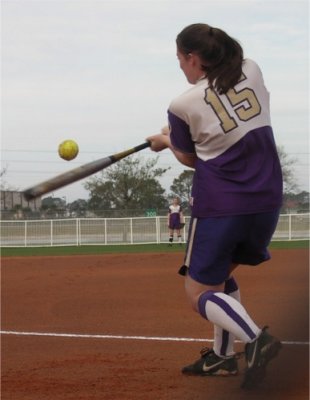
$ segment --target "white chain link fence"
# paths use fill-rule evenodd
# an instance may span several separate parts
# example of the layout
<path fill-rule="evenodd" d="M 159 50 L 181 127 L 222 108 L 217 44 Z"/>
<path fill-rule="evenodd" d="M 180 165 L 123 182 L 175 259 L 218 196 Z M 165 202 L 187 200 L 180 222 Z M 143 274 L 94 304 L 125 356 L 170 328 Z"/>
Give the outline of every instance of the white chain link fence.
<path fill-rule="evenodd" d="M 156 244 L 168 242 L 168 238 L 167 217 L 154 217 L 124 218 L 90 218 L 60 219 L 46 220 L 0 221 L 1 235 L 1 247 L 60 246 L 101 245 L 124 244 Z M 274 235 L 272 240 L 305 240 L 309 239 L 309 213 L 303 214 L 293 214 L 281 215 Z M 185 217 L 186 224 L 182 231 L 183 242 L 186 241 L 187 233 L 190 217 Z"/>

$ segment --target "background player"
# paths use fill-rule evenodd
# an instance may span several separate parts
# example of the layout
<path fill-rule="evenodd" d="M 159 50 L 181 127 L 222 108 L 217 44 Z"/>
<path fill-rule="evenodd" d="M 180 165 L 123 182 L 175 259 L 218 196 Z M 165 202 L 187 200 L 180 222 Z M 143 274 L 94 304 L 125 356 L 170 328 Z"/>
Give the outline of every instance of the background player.
<path fill-rule="evenodd" d="M 203 317 L 213 323 L 215 332 L 213 349 L 204 352 L 199 360 L 183 368 L 183 373 L 205 375 L 228 375 L 237 373 L 238 368 L 233 346 L 234 336 L 246 343 L 245 348 L 247 367 L 242 387 L 251 388 L 257 385 L 264 377 L 266 365 L 279 351 L 282 343 L 254 322 L 240 302 L 238 284 L 231 274 L 238 264 L 257 265 L 270 258 L 267 248 L 276 227 L 282 200 L 282 174 L 270 121 L 269 94 L 265 87 L 261 71 L 255 61 L 244 59 L 242 48 L 238 42 L 220 29 L 204 24 L 194 24 L 185 28 L 177 37 L 177 55 L 181 69 L 192 87 L 171 102 L 168 112 L 170 131 L 149 137 L 152 150 L 159 151 L 169 147 L 181 163 L 195 169 L 192 190 L 192 215 L 185 264 L 179 271 L 185 275 L 185 289 L 193 309 Z"/>
<path fill-rule="evenodd" d="M 174 238 L 174 232 L 175 230 L 178 238 L 179 245 L 180 244 L 182 243 L 181 227 L 181 223 L 184 221 L 183 211 L 178 198 L 174 198 L 171 205 L 169 206 L 168 215 L 169 240 L 169 245 L 171 246 L 173 242 Z"/>

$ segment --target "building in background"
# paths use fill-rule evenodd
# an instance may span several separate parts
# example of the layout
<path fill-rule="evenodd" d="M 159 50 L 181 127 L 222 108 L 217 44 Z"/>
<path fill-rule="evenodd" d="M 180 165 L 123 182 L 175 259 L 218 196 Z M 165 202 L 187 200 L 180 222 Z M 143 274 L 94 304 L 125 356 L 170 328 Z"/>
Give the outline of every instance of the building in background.
<path fill-rule="evenodd" d="M 7 191 L 0 190 L 0 207 L 2 219 L 5 219 L 5 217 L 13 212 L 15 218 L 23 218 L 25 210 L 26 211 L 39 212 L 42 205 L 42 201 L 41 198 L 37 198 L 28 202 L 23 196 L 23 192 L 19 191 Z"/>

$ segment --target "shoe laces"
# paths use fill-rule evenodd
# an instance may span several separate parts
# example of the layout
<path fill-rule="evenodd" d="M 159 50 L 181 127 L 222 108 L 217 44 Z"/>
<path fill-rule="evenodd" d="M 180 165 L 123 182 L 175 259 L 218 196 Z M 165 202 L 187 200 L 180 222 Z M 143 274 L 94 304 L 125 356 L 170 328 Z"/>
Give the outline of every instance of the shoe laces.
<path fill-rule="evenodd" d="M 205 347 L 200 350 L 201 357 L 205 357 L 212 353 L 214 353 L 214 350 L 208 347 Z"/>
<path fill-rule="evenodd" d="M 208 347 L 205 347 L 200 350 L 201 357 L 206 357 L 211 354 L 215 354 L 214 350 L 213 349 Z M 234 358 L 238 360 L 239 359 L 243 356 L 244 356 L 245 352 L 243 351 L 241 352 L 236 352 L 235 354 L 227 358 Z"/>

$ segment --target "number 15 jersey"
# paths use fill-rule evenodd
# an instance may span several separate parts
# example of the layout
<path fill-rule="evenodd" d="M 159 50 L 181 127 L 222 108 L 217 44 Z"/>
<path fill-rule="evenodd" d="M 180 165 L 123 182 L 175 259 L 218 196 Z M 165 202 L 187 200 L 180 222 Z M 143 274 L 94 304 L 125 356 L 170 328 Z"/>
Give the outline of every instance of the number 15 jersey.
<path fill-rule="evenodd" d="M 279 208 L 282 202 L 282 174 L 270 120 L 269 94 L 265 87 L 261 71 L 254 61 L 246 59 L 243 64 L 243 73 L 237 85 L 225 94 L 220 94 L 215 90 L 210 88 L 207 78 L 201 79 L 192 87 L 171 102 L 168 112 L 171 142 L 173 147 L 180 152 L 197 155 L 192 191 L 192 216 L 197 217 L 210 217 L 247 214 L 272 211 Z"/>

